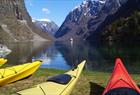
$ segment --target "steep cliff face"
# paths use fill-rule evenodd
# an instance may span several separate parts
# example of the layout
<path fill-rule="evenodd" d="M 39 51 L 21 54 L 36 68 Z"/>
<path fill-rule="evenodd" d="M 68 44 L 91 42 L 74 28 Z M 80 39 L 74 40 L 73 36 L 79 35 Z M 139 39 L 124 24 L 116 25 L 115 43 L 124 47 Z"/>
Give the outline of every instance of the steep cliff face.
<path fill-rule="evenodd" d="M 0 41 L 9 41 L 7 42 L 12 41 L 45 41 L 51 39 L 49 36 L 43 33 L 37 28 L 34 26 L 31 20 L 31 18 L 28 13 L 25 7 L 24 0 L 1 0 L 0 3 Z"/>
<path fill-rule="evenodd" d="M 89 41 L 93 41 L 97 40 L 99 41 L 104 38 L 101 37 L 102 33 L 103 34 L 105 27 L 110 26 L 108 25 L 112 25 L 112 23 L 122 18 L 126 19 L 136 11 L 140 11 L 140 0 L 124 0 L 126 2 L 124 2 L 122 0 L 117 0 L 120 2 L 123 2 L 123 3 L 124 4 L 120 3 L 121 4 L 116 11 L 117 12 L 115 12 L 112 14 L 108 14 L 104 20 L 97 28 L 95 31 L 91 31 L 90 33 L 90 37 L 89 35 L 87 39 Z M 91 23 L 95 21 L 94 20 L 93 18 L 90 22 L 91 27 L 93 23 Z M 107 8 L 107 6 L 103 7 L 106 8 Z M 123 30 L 126 31 L 128 30 Z M 103 15 L 102 13 L 101 15 Z M 125 35 L 124 36 L 125 38 Z"/>
<path fill-rule="evenodd" d="M 131 14 L 133 11 L 138 9 L 139 7 L 139 0 L 96 0 L 98 1 L 90 0 L 85 0 L 82 4 L 78 6 L 69 13 L 64 22 L 56 33 L 55 36 L 58 40 L 69 40 L 70 38 L 84 40 L 95 41 L 100 40 L 100 35 L 105 26 L 110 24 L 117 19 L 121 17 L 127 16 Z"/>

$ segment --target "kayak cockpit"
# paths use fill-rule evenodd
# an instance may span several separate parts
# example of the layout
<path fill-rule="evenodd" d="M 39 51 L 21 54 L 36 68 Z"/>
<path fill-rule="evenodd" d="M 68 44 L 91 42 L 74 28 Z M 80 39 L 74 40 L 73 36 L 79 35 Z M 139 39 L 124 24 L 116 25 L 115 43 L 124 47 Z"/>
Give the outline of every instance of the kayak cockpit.
<path fill-rule="evenodd" d="M 48 78 L 48 80 L 46 81 L 51 82 L 57 83 L 60 84 L 64 84 L 65 85 L 69 83 L 72 78 L 69 74 L 61 74 Z"/>
<path fill-rule="evenodd" d="M 140 95 L 137 91 L 131 88 L 121 87 L 123 88 L 116 88 L 109 91 L 104 95 Z"/>

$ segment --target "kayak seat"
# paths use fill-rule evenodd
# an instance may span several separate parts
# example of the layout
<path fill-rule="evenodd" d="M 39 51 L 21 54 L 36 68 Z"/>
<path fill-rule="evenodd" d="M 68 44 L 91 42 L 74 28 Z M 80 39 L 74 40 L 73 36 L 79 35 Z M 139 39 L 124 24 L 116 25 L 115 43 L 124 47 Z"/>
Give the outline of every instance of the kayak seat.
<path fill-rule="evenodd" d="M 109 91 L 104 95 L 140 95 L 140 92 L 139 94 L 136 90 L 129 88 L 124 87 L 120 88 L 116 88 Z"/>
<path fill-rule="evenodd" d="M 61 84 L 65 84 L 64 85 L 69 83 L 69 82 L 72 78 L 70 75 L 66 74 L 61 74 L 48 78 L 47 82 L 48 81 L 53 82 Z"/>

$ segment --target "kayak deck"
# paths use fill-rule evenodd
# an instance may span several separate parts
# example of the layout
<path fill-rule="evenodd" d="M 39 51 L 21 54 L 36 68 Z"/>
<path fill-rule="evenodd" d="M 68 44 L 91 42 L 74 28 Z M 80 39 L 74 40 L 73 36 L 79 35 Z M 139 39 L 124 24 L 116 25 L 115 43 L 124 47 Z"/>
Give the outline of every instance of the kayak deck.
<path fill-rule="evenodd" d="M 70 75 L 71 76 L 71 80 L 66 84 L 62 84 L 54 82 L 48 81 L 40 84 L 31 88 L 21 91 L 17 92 L 19 95 L 70 95 L 71 92 L 79 77 L 82 71 L 85 64 L 85 61 L 83 61 L 82 63 L 81 61 L 81 65 L 80 63 L 77 68 L 73 70 L 71 70 L 64 74 Z"/>
<path fill-rule="evenodd" d="M 2 86 L 8 83 L 10 83 L 21 79 L 27 77 L 36 71 L 41 64 L 43 62 L 39 61 L 34 61 L 36 62 L 28 63 L 27 63 L 20 65 L 9 67 L 2 69 L 0 69 L 0 86 Z"/>

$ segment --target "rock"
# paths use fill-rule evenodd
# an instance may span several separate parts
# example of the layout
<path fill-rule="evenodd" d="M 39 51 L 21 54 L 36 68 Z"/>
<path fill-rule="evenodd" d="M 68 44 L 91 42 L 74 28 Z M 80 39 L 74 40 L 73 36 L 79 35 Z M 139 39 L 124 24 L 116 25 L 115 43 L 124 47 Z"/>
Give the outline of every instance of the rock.
<path fill-rule="evenodd" d="M 40 41 L 44 41 L 51 40 L 51 37 L 47 36 L 49 35 L 45 33 L 42 33 L 40 29 L 36 28 L 33 24 L 31 20 L 31 18 L 28 13 L 25 7 L 24 0 L 1 0 L 0 3 L 0 41 L 12 42 L 23 41 L 35 41 L 33 40 Z"/>

